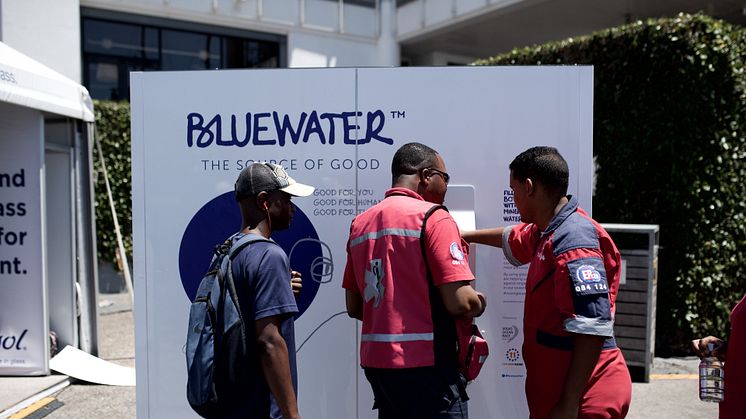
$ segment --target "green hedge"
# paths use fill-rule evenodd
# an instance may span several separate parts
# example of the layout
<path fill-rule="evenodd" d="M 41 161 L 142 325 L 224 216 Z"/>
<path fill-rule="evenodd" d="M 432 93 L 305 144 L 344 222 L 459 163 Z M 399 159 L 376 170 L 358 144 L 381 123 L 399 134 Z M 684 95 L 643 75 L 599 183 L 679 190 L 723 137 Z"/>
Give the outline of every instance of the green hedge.
<path fill-rule="evenodd" d="M 128 102 L 117 102 L 95 101 L 94 105 L 96 121 L 96 141 L 100 141 L 103 153 L 116 210 L 123 237 L 124 244 L 128 257 L 132 257 L 131 179 L 130 122 L 130 106 Z M 94 149 L 95 203 L 98 255 L 100 261 L 115 261 L 117 245 L 113 219 L 108 199 L 99 153 Z"/>
<path fill-rule="evenodd" d="M 746 39 L 744 29 L 703 15 L 682 15 L 675 18 L 637 22 L 584 37 L 520 49 L 475 63 L 479 65 L 511 65 L 578 64 L 594 66 L 594 151 L 599 167 L 593 204 L 594 218 L 606 222 L 659 224 L 661 229 L 657 297 L 657 354 L 664 355 L 685 351 L 687 339 L 708 334 L 727 335 L 729 311 L 746 291 L 746 120 L 746 77 L 744 70 Z"/>

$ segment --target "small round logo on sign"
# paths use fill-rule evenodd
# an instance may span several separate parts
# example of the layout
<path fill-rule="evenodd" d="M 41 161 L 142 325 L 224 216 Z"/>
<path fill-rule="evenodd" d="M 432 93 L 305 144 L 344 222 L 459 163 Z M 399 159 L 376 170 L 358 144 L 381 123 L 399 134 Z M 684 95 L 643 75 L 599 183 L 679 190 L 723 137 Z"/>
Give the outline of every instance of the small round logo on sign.
<path fill-rule="evenodd" d="M 506 350 L 505 356 L 508 361 L 512 362 L 516 362 L 520 357 L 520 352 L 518 349 L 514 348 L 508 348 L 510 349 Z"/>

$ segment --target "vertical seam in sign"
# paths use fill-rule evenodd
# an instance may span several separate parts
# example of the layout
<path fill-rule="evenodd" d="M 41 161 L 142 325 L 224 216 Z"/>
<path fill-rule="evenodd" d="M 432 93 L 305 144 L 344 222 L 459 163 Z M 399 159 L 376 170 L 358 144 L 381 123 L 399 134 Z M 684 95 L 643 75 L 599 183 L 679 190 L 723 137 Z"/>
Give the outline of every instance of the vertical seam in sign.
<path fill-rule="evenodd" d="M 355 124 L 355 189 L 353 194 L 355 201 L 355 213 L 353 216 L 353 220 L 358 212 L 358 192 L 359 186 L 358 182 L 359 170 L 357 163 L 358 158 L 359 136 L 359 127 L 358 112 L 359 110 L 358 95 L 359 82 L 358 77 L 358 68 L 355 68 L 354 73 L 354 92 Z M 356 373 L 355 388 L 356 399 L 355 408 L 355 415 L 356 419 L 359 419 L 359 396 L 360 368 L 355 368 Z M 359 357 L 360 351 L 358 338 L 360 325 L 359 322 L 355 321 L 355 353 L 356 359 Z"/>
<path fill-rule="evenodd" d="M 359 185 L 358 183 L 359 179 L 359 168 L 357 164 L 359 149 L 359 122 L 358 115 L 359 111 L 358 94 L 358 70 L 359 69 L 355 68 L 355 87 L 354 91 L 355 113 L 355 177 L 355 189 L 354 193 L 355 201 L 355 216 L 357 215 L 358 209 L 358 196 L 357 196 Z"/>
<path fill-rule="evenodd" d="M 584 137 L 587 133 L 585 128 L 586 120 L 583 112 L 585 108 L 584 98 L 585 92 L 583 84 L 583 72 L 581 68 L 576 74 L 577 90 L 579 92 L 578 105 L 578 117 L 580 134 L 580 141 L 578 141 L 578 146 L 579 166 L 578 175 L 576 179 L 577 184 L 576 189 L 580 199 L 582 184 L 582 179 L 583 175 L 582 170 L 582 161 L 584 157 L 583 149 Z M 593 170 L 591 170 L 591 183 L 593 183 Z M 591 189 L 591 196 L 589 201 L 592 201 L 593 192 Z M 589 208 L 589 216 L 591 213 L 593 208 Z M 591 141 L 591 148 L 592 146 L 592 139 Z M 591 158 L 592 156 L 592 150 L 591 152 Z"/>
<path fill-rule="evenodd" d="M 582 68 L 579 67 L 577 72 L 575 72 L 574 77 L 576 85 L 574 90 L 577 92 L 577 98 L 576 102 L 577 106 L 577 118 L 578 140 L 576 146 L 576 155 L 578 159 L 576 162 L 577 170 L 577 175 L 575 179 L 576 186 L 575 188 L 578 201 L 581 202 L 583 194 L 582 187 L 583 170 L 582 163 L 584 156 L 583 149 L 584 137 L 586 133 L 585 126 L 585 121 L 583 113 L 584 105 L 584 87 L 582 81 Z M 571 130 L 572 126 L 566 129 Z"/>
<path fill-rule="evenodd" d="M 583 109 L 591 109 L 590 122 L 586 121 L 590 118 L 587 116 L 581 116 L 581 123 L 585 120 L 585 124 L 582 125 L 583 129 L 590 138 L 589 146 L 591 150 L 590 152 L 591 158 L 590 170 L 591 186 L 591 193 L 588 199 L 588 215 L 593 216 L 593 195 L 596 191 L 596 165 L 595 160 L 593 157 L 593 66 L 585 69 L 591 73 L 591 85 L 590 104 L 586 104 L 584 98 L 581 98 L 581 103 L 585 103 L 585 106 L 581 105 L 580 113 L 583 115 Z M 582 86 L 585 78 L 583 76 L 583 71 L 578 71 L 578 86 Z M 580 179 L 578 179 L 578 190 L 580 190 Z M 590 129 L 586 128 L 590 124 Z M 581 138 L 581 143 L 583 142 Z"/>

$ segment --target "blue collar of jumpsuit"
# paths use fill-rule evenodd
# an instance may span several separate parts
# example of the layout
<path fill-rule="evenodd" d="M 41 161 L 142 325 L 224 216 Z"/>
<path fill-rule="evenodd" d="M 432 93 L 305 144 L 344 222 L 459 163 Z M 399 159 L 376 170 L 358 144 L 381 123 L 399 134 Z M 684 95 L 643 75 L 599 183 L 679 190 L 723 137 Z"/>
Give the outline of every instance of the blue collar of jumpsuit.
<path fill-rule="evenodd" d="M 541 234 L 542 237 L 552 233 L 573 213 L 577 211 L 578 207 L 578 201 L 576 197 L 571 195 L 567 196 L 569 202 L 562 207 L 559 212 L 554 216 L 545 230 Z"/>

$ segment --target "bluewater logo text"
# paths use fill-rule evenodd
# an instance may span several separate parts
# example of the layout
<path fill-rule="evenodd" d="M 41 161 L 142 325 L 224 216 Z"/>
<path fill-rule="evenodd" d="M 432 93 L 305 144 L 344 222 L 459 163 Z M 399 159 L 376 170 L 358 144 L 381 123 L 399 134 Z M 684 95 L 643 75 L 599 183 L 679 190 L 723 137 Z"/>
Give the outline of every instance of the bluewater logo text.
<path fill-rule="evenodd" d="M 23 340 L 27 333 L 29 329 L 24 329 L 19 335 L 13 334 L 8 335 L 6 334 L 0 334 L 0 350 L 7 351 L 23 351 L 28 348 L 22 344 Z"/>
<path fill-rule="evenodd" d="M 387 118 L 382 110 L 367 112 L 364 118 L 362 112 L 321 113 L 314 110 L 309 113 L 304 112 L 294 117 L 274 111 L 268 112 L 223 115 L 219 114 L 205 116 L 197 112 L 189 113 L 186 118 L 186 142 L 188 147 L 206 148 L 213 145 L 220 146 L 246 147 L 250 144 L 254 146 L 284 146 L 292 144 L 315 142 L 332 145 L 338 142 L 351 145 L 361 145 L 370 143 L 375 140 L 391 146 L 395 142 L 392 138 L 385 137 L 382 133 Z M 353 133 L 362 127 L 364 136 L 355 139 Z M 340 131 L 342 139 L 336 138 Z M 364 123 L 364 127 L 357 125 Z"/>

